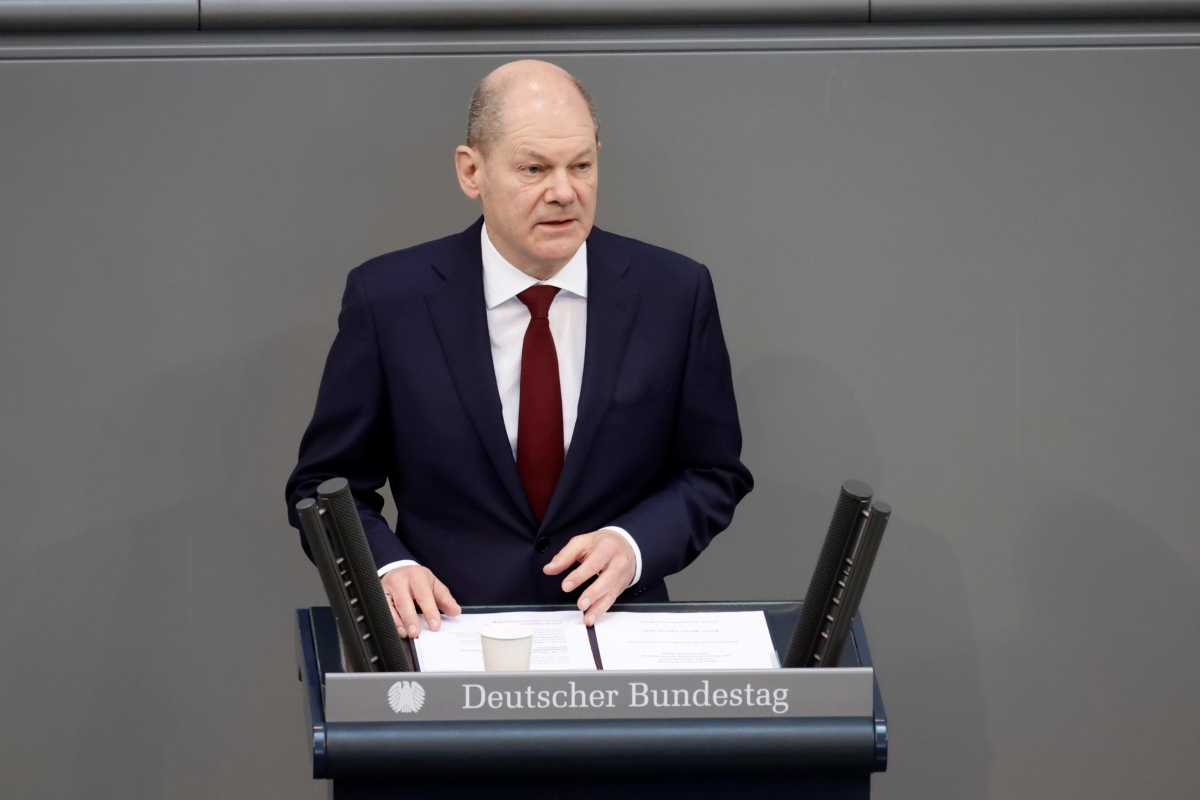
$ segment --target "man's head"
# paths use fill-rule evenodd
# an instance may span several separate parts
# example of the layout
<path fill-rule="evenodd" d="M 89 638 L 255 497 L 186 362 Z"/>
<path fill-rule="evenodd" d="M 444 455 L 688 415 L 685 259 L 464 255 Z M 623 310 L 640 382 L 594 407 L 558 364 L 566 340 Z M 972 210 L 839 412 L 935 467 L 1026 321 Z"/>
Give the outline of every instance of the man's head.
<path fill-rule="evenodd" d="M 459 183 L 467 197 L 480 199 L 490 239 L 504 257 L 524 272 L 543 280 L 555 274 L 572 257 L 590 233 L 594 220 L 597 184 L 598 120 L 590 97 L 577 79 L 555 65 L 539 61 L 516 61 L 496 69 L 481 82 L 472 101 L 466 144 L 457 148 L 455 155 Z"/>

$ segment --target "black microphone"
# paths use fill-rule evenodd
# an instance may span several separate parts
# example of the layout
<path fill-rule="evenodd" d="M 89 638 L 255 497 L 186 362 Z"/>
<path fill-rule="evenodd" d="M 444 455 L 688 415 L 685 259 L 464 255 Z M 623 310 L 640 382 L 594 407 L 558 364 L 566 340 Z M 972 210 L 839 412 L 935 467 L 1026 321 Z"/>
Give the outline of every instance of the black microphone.
<path fill-rule="evenodd" d="M 866 483 L 849 479 L 842 485 L 829 528 L 808 588 L 783 665 L 787 668 L 818 666 L 822 663 L 827 637 L 821 637 L 823 623 L 835 622 L 838 616 L 829 612 L 828 607 L 840 605 L 841 599 L 835 597 L 849 544 L 860 536 L 867 519 L 872 490 Z"/>
<path fill-rule="evenodd" d="M 357 672 L 373 671 L 412 672 L 412 664 L 407 651 L 397 631 L 369 548 L 356 504 L 346 478 L 332 478 L 317 486 L 317 499 L 301 500 L 296 507 L 304 532 L 330 602 L 350 669 Z"/>
<path fill-rule="evenodd" d="M 849 544 L 825 615 L 822 619 L 815 653 L 809 666 L 837 666 L 849 634 L 853 619 L 858 609 L 883 533 L 891 514 L 891 506 L 882 502 L 874 502 L 867 513 L 867 520 Z"/>

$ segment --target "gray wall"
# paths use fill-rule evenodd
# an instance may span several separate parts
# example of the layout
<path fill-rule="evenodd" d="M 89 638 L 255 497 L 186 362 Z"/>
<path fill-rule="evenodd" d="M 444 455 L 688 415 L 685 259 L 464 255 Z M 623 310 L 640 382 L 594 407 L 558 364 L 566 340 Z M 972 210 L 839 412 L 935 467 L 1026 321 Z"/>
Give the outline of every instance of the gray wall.
<path fill-rule="evenodd" d="M 759 481 L 730 530 L 672 586 L 677 599 L 792 598 L 802 593 L 842 478 L 865 478 L 896 510 L 864 606 L 892 728 L 889 772 L 874 779 L 879 798 L 1194 798 L 1200 775 L 1195 662 L 1200 658 L 1200 538 L 1190 504 L 1200 477 L 1200 153 L 1200 29 L 903 29 L 657 34 L 615 31 L 472 38 L 462 34 L 0 40 L 0 643 L 0 768 L 5 796 L 28 798 L 322 797 L 308 770 L 292 652 L 291 609 L 322 600 L 319 582 L 283 518 L 282 487 L 312 406 L 346 271 L 371 255 L 463 228 L 477 213 L 456 189 L 450 159 L 473 83 L 511 54 L 546 53 L 588 82 L 604 115 L 600 225 L 688 253 L 712 267 L 732 355 L 750 466 Z"/>

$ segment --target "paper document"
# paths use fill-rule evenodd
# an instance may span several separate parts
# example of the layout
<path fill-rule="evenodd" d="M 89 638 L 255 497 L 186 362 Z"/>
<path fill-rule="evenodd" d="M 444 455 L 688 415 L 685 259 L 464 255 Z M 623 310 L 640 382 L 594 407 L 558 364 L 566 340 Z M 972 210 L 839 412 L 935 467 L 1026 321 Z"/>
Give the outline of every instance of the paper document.
<path fill-rule="evenodd" d="M 544 612 L 508 612 L 473 614 L 462 614 L 457 617 L 443 617 L 441 631 L 431 631 L 423 618 L 421 635 L 413 641 L 421 672 L 484 672 L 480 630 L 495 623 L 512 623 L 526 626 L 534 631 L 530 664 L 531 671 L 552 671 L 597 670 L 582 613 L 577 610 Z"/>
<path fill-rule="evenodd" d="M 608 612 L 596 623 L 595 630 L 603 670 L 682 670 L 767 669 L 779 666 L 764 614 L 760 611 L 732 612 Z"/>

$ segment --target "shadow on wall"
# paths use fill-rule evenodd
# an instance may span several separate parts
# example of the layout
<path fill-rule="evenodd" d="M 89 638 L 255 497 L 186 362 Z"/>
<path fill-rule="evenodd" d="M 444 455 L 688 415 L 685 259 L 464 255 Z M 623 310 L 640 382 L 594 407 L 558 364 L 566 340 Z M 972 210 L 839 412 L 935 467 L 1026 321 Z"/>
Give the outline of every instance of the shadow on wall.
<path fill-rule="evenodd" d="M 901 498 L 888 497 L 877 445 L 865 413 L 846 383 L 831 367 L 799 355 L 778 353 L 756 361 L 735 377 L 745 443 L 743 459 L 755 476 L 756 488 L 738 508 L 734 526 L 716 539 L 699 561 L 670 582 L 674 599 L 798 599 L 804 595 L 842 483 L 847 478 L 863 479 L 896 508 L 865 595 L 863 612 L 891 724 L 890 771 L 874 780 L 880 797 L 931 798 L 978 798 L 986 795 L 989 760 L 979 658 L 968 610 L 963 570 L 950 546 L 941 536 L 910 521 Z"/>
<path fill-rule="evenodd" d="M 987 798 L 987 777 L 991 759 L 985 714 L 980 660 L 967 604 L 968 598 L 961 565 L 946 540 L 934 532 L 914 524 L 898 507 L 889 524 L 864 597 L 862 611 L 889 720 L 889 771 L 873 780 L 879 798 Z"/>
<path fill-rule="evenodd" d="M 754 476 L 755 488 L 739 505 L 732 528 L 718 537 L 698 561 L 669 582 L 673 599 L 724 600 L 793 599 L 803 597 L 843 481 L 849 478 L 863 479 L 879 491 L 882 471 L 876 445 L 864 414 L 847 386 L 833 370 L 814 360 L 793 354 L 775 353 L 754 362 L 734 377 L 744 441 L 743 460 Z"/>
<path fill-rule="evenodd" d="M 995 797 L 1192 798 L 1200 781 L 1200 737 L 1197 733 L 1198 698 L 1196 653 L 1200 651 L 1200 585 L 1155 533 L 1120 509 L 1078 491 L 1042 487 L 1037 496 L 1051 498 L 1035 508 L 1017 545 L 1015 571 L 1020 583 L 1016 602 L 1027 625 L 990 657 L 999 664 L 996 693 L 1001 730 L 1021 730 L 1025 735 L 1005 748 L 1005 757 L 1013 763 L 997 765 L 1004 784 L 992 787 Z M 1162 497 L 1162 503 L 1181 502 L 1178 498 Z"/>

